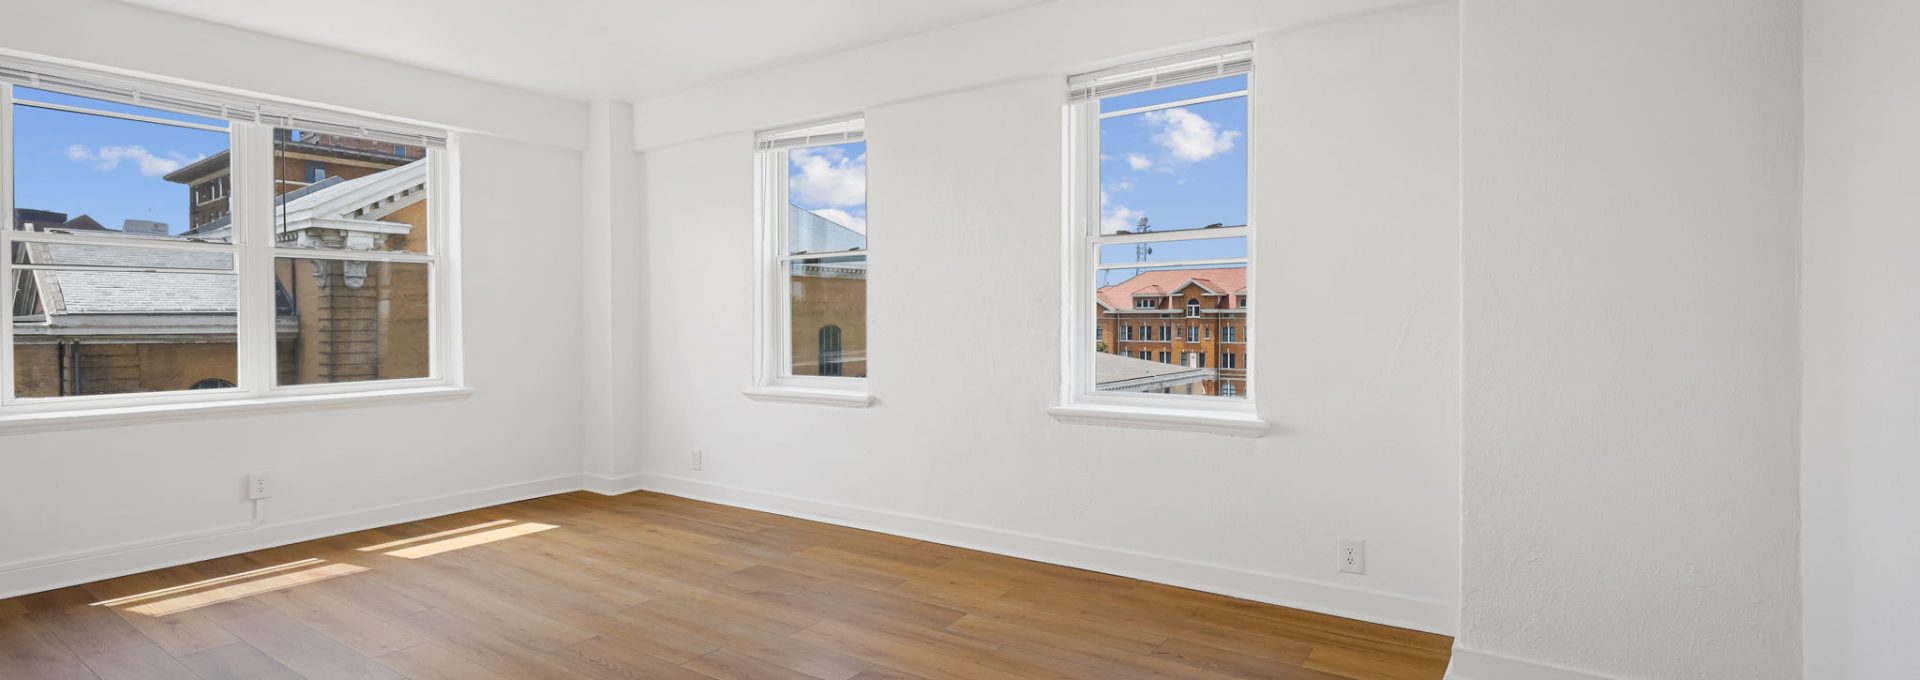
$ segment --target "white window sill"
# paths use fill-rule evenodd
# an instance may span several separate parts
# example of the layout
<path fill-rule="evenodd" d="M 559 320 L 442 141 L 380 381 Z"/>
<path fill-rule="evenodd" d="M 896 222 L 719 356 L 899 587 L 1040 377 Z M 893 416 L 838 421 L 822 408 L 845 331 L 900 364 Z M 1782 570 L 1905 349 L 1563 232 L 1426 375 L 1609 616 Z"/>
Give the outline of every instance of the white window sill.
<path fill-rule="evenodd" d="M 1269 431 L 1271 424 L 1251 413 L 1214 412 L 1179 409 L 1081 404 L 1048 408 L 1048 414 L 1057 421 L 1072 424 L 1202 432 L 1244 437 L 1260 437 Z"/>
<path fill-rule="evenodd" d="M 463 398 L 476 392 L 473 388 L 440 386 L 310 395 L 281 396 L 138 406 L 64 410 L 0 415 L 0 435 L 17 433 L 183 420 L 198 418 L 272 411 L 353 407 L 375 403 L 428 401 Z"/>
<path fill-rule="evenodd" d="M 862 390 L 854 390 L 785 386 L 762 386 L 746 388 L 742 391 L 745 396 L 753 400 L 798 403 L 807 403 L 850 408 L 866 408 L 872 405 L 873 399 L 870 394 Z"/>

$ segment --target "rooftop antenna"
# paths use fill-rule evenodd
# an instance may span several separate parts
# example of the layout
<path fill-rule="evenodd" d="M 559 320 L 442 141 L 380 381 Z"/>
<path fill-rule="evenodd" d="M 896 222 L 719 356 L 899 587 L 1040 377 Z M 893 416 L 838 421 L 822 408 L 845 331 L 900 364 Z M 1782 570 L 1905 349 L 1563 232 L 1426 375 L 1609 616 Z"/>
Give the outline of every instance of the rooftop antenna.
<path fill-rule="evenodd" d="M 1136 243 L 1136 262 L 1146 262 L 1153 251 L 1150 245 L 1146 242 Z M 1138 219 L 1136 233 L 1148 233 L 1151 229 L 1149 222 L 1147 217 L 1143 215 Z"/>

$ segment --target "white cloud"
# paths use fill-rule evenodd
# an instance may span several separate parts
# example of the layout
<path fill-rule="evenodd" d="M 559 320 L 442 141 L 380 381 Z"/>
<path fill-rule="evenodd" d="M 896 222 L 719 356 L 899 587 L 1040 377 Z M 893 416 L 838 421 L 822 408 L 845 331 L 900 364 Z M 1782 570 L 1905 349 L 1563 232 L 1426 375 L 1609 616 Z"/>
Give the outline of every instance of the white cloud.
<path fill-rule="evenodd" d="M 866 218 L 854 216 L 843 210 L 827 208 L 810 211 L 819 216 L 849 229 L 862 235 L 866 234 L 867 228 Z"/>
<path fill-rule="evenodd" d="M 804 207 L 849 207 L 863 205 L 866 199 L 865 184 L 866 179 L 865 154 L 850 159 L 838 148 L 827 147 L 816 149 L 795 149 L 789 154 L 795 168 L 790 177 L 789 193 L 791 201 Z"/>
<path fill-rule="evenodd" d="M 1136 211 L 1123 206 L 1117 206 L 1110 209 L 1103 209 L 1100 228 L 1103 235 L 1107 235 L 1133 231 L 1139 219 L 1146 216 L 1145 211 Z"/>
<path fill-rule="evenodd" d="M 137 164 L 140 174 L 150 177 L 161 176 L 172 172 L 185 165 L 202 159 L 205 155 L 191 156 L 178 152 L 170 152 L 164 157 L 152 153 L 142 146 L 137 145 L 123 146 L 104 146 L 94 149 L 78 144 L 68 146 L 65 153 L 69 161 L 91 163 L 95 170 L 106 172 L 115 171 L 124 160 Z"/>
<path fill-rule="evenodd" d="M 1242 133 L 1234 130 L 1221 130 L 1218 125 L 1185 108 L 1176 108 L 1167 110 L 1150 112 L 1144 115 L 1145 122 L 1160 128 L 1152 137 L 1153 141 L 1165 148 L 1174 159 L 1187 162 L 1197 162 L 1231 150 Z"/>
<path fill-rule="evenodd" d="M 1152 161 L 1144 155 L 1135 153 L 1127 155 L 1126 159 L 1130 167 L 1134 170 L 1144 170 L 1152 167 Z"/>

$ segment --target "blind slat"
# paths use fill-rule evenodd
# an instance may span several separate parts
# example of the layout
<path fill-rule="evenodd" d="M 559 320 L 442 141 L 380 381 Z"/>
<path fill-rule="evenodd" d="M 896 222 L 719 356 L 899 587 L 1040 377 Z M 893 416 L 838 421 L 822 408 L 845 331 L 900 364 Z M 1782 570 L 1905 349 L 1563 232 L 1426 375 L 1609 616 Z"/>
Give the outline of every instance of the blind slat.
<path fill-rule="evenodd" d="M 20 86 L 208 118 L 254 123 L 279 127 L 292 127 L 441 148 L 446 147 L 446 130 L 381 119 L 226 94 L 183 86 L 153 84 L 109 74 L 9 57 L 0 57 L 0 81 Z"/>
<path fill-rule="evenodd" d="M 1247 73 L 1252 70 L 1253 58 L 1251 45 L 1242 44 L 1186 54 L 1074 76 L 1068 79 L 1068 101 L 1075 102 L 1094 100 L 1193 82 Z"/>

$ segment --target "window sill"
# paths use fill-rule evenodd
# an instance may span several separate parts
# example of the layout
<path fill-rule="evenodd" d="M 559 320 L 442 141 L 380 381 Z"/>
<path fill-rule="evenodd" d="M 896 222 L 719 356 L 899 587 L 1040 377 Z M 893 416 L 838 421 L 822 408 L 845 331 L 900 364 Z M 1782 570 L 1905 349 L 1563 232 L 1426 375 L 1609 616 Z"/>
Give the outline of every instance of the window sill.
<path fill-rule="evenodd" d="M 816 404 L 849 408 L 867 408 L 873 404 L 873 397 L 865 391 L 821 388 L 782 386 L 763 386 L 747 388 L 742 391 L 745 396 L 752 400 Z"/>
<path fill-rule="evenodd" d="M 1269 431 L 1271 424 L 1251 413 L 1233 413 L 1125 406 L 1083 405 L 1049 407 L 1048 414 L 1057 421 L 1071 424 L 1201 432 L 1255 438 L 1261 437 Z"/>
<path fill-rule="evenodd" d="M 83 427 L 112 426 L 273 411 L 353 407 L 375 403 L 431 401 L 464 398 L 476 392 L 473 388 L 440 386 L 327 394 L 250 398 L 186 403 L 37 412 L 0 415 L 0 435 L 39 431 L 64 430 Z"/>

